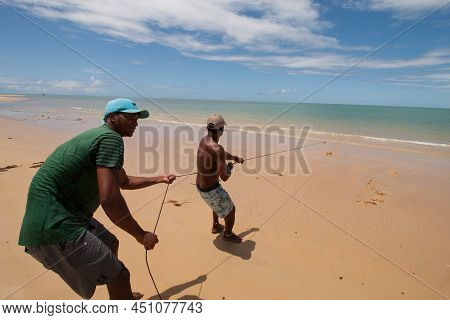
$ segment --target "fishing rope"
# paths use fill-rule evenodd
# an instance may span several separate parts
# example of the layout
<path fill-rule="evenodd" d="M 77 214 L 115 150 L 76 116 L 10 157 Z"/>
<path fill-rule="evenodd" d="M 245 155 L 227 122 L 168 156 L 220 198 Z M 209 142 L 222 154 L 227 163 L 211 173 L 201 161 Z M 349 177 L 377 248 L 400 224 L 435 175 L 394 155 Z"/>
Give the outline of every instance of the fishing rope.
<path fill-rule="evenodd" d="M 313 146 L 327 143 L 327 141 L 322 141 L 320 142 L 304 146 L 292 148 L 285 150 L 277 152 L 271 153 L 253 157 L 247 158 L 243 160 L 245 161 L 252 160 L 260 158 L 267 157 L 272 155 L 284 153 L 289 152 L 295 150 L 302 149 Z M 197 174 L 197 172 L 193 172 L 193 173 L 184 174 L 180 175 L 176 175 L 176 177 L 181 177 L 193 175 Z M 238 162 L 234 161 L 233 164 L 235 164 Z"/>
<path fill-rule="evenodd" d="M 193 173 L 178 175 L 176 175 L 177 179 L 179 177 L 189 176 L 197 174 L 197 172 L 193 172 Z"/>
<path fill-rule="evenodd" d="M 260 158 L 282 153 L 289 152 L 294 150 L 301 149 L 317 145 L 327 143 L 327 141 L 323 141 L 316 143 L 305 146 L 297 147 L 282 151 L 271 153 L 267 154 L 244 159 L 244 161 L 252 160 Z"/>
<path fill-rule="evenodd" d="M 146 249 L 145 254 L 145 258 L 148 271 L 154 286 L 160 300 L 163 300 L 161 295 L 158 289 L 154 279 L 151 272 L 149 265 L 148 258 L 148 249 Z M 168 183 L 166 187 L 166 188 L 163 199 L 161 205 L 156 223 L 154 228 L 153 233 L 155 233 L 157 228 L 158 224 L 161 214 L 163 207 L 168 191 L 169 186 L 170 184 Z"/>

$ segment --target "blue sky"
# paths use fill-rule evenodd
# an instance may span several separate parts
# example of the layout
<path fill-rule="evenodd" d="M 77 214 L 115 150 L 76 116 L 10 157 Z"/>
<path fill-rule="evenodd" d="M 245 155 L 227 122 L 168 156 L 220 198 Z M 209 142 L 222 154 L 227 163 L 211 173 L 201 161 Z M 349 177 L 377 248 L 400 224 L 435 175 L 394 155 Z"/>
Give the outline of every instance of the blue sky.
<path fill-rule="evenodd" d="M 0 92 L 126 96 L 137 96 L 132 91 L 45 33 L 22 16 L 27 17 L 146 96 L 152 98 L 184 98 L 297 102 L 433 10 L 449 2 L 445 0 L 350 0 L 339 1 L 285 0 L 220 1 L 216 0 L 126 1 L 33 1 L 29 0 L 11 1 L 0 0 L 0 32 L 3 46 L 0 55 Z M 311 97 L 306 102 L 433 107 L 450 107 L 450 4 L 442 9 L 345 75 Z"/>

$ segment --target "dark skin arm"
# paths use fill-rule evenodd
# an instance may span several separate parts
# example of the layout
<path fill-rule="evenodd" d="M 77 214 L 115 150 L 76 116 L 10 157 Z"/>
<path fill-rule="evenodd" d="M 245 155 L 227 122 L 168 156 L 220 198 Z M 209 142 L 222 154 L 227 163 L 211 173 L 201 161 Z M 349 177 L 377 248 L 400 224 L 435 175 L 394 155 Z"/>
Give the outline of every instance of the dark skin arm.
<path fill-rule="evenodd" d="M 128 176 L 123 168 L 121 168 L 119 176 L 120 188 L 124 190 L 134 190 L 144 188 L 155 184 L 162 183 L 167 183 L 171 184 L 176 178 L 176 176 L 171 174 L 155 177 L 142 177 Z"/>
<path fill-rule="evenodd" d="M 222 146 L 218 146 L 220 147 L 219 154 L 219 173 L 220 177 L 223 181 L 227 181 L 231 175 L 234 165 L 234 164 L 230 162 L 228 163 L 227 164 L 225 160 L 232 160 L 237 163 L 243 164 L 244 163 L 244 159 L 237 156 L 235 156 L 225 151 Z M 223 153 L 223 155 L 220 154 Z"/>
<path fill-rule="evenodd" d="M 240 164 L 244 163 L 244 159 L 237 156 L 235 156 L 225 151 L 224 150 L 225 154 L 225 159 L 228 160 L 232 160 L 236 162 L 237 163 L 242 163 Z"/>
<path fill-rule="evenodd" d="M 147 249 L 153 249 L 158 240 L 157 236 L 150 232 L 143 230 L 132 216 L 126 203 L 120 191 L 121 183 L 121 175 L 124 174 L 126 175 L 125 171 L 112 168 L 101 167 L 97 167 L 97 179 L 99 191 L 99 197 L 100 203 L 105 212 L 112 222 L 132 236 Z M 136 189 L 144 187 L 156 182 L 153 180 L 149 181 L 138 179 L 127 179 L 122 176 L 122 182 L 124 186 Z"/>
<path fill-rule="evenodd" d="M 226 153 L 223 148 L 222 146 L 218 145 L 214 151 L 218 154 L 218 170 L 220 178 L 222 181 L 226 181 L 230 178 L 233 165 L 232 163 L 226 163 Z"/>
<path fill-rule="evenodd" d="M 232 160 L 236 162 L 237 163 L 244 163 L 244 159 L 237 156 L 232 155 L 224 150 L 224 149 L 221 145 L 217 145 L 216 149 L 214 150 L 218 155 L 218 163 L 219 175 L 222 181 L 226 181 L 230 178 L 232 171 L 233 167 L 233 163 L 229 162 L 230 163 L 226 163 L 226 160 Z"/>

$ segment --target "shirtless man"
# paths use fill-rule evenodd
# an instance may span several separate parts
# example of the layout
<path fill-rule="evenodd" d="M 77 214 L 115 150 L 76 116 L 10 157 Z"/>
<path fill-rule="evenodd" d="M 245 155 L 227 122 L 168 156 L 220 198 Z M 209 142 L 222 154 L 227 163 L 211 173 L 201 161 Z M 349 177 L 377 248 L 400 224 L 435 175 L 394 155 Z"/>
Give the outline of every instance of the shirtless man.
<path fill-rule="evenodd" d="M 226 163 L 226 160 L 232 160 L 237 163 L 244 163 L 243 159 L 237 156 L 234 156 L 225 151 L 223 147 L 218 144 L 219 140 L 223 133 L 226 123 L 223 117 L 219 115 L 212 115 L 207 120 L 207 125 L 208 135 L 203 138 L 200 142 L 197 157 L 197 177 L 196 182 L 197 188 L 201 196 L 213 211 L 213 221 L 212 234 L 220 233 L 224 228 L 219 222 L 219 217 L 225 220 L 225 231 L 223 235 L 223 240 L 235 243 L 241 243 L 243 240 L 232 232 L 235 220 L 235 206 L 226 190 L 224 190 L 219 181 L 219 177 L 222 181 L 226 181 L 230 178 L 233 167 L 233 163 Z"/>

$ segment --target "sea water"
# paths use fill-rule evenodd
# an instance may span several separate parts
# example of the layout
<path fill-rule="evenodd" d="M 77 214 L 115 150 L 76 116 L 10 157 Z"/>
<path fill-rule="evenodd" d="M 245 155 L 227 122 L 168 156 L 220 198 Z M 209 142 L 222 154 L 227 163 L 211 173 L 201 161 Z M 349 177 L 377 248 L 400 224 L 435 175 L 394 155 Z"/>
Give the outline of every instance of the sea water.
<path fill-rule="evenodd" d="M 301 104 L 281 102 L 225 101 L 213 100 L 146 99 L 141 98 L 135 98 L 136 103 L 150 111 L 151 116 L 171 122 L 180 122 L 203 125 L 209 115 L 217 113 L 223 115 L 229 125 L 248 126 L 276 126 L 285 127 L 293 125 L 299 128 L 305 125 L 311 126 L 311 132 L 336 135 L 356 136 L 368 139 L 392 141 L 399 141 L 443 147 L 450 147 L 450 109 L 406 107 L 329 104 Z M 0 111 L 25 108 L 29 110 L 61 109 L 69 109 L 74 113 L 89 110 L 101 114 L 106 103 L 114 97 L 105 97 L 54 95 L 24 95 L 25 101 L 0 103 Z"/>

